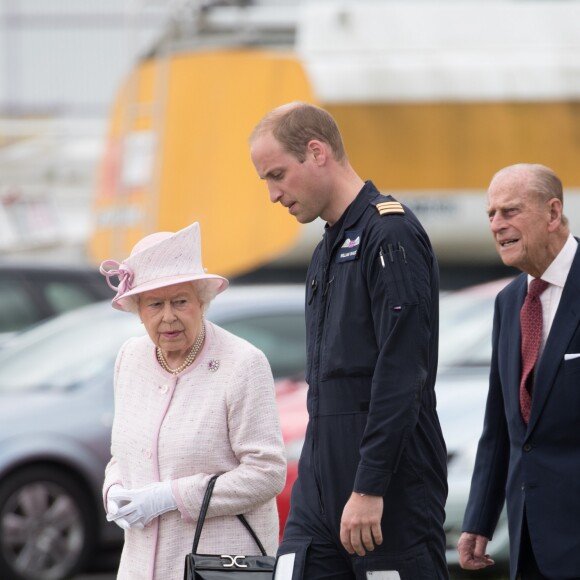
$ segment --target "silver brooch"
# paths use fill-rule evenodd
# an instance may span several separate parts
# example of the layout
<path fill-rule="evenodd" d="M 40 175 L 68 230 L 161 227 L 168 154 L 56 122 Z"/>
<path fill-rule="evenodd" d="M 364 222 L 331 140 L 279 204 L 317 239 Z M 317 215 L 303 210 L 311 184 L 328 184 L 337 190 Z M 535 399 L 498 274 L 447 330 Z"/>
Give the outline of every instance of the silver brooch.
<path fill-rule="evenodd" d="M 208 366 L 209 371 L 214 372 L 216 372 L 218 369 L 220 365 L 220 361 L 216 359 L 213 359 L 209 361 Z"/>

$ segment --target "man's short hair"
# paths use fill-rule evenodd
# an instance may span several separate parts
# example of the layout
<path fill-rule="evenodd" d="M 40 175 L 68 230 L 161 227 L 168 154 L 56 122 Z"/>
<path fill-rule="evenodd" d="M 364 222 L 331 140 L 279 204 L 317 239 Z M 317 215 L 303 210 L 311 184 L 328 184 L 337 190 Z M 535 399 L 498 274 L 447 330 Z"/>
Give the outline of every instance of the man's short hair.
<path fill-rule="evenodd" d="M 346 154 L 342 138 L 337 124 L 332 115 L 323 109 L 311 104 L 300 102 L 292 102 L 274 109 L 263 118 L 254 129 L 250 137 L 250 142 L 254 141 L 260 135 L 270 132 L 282 146 L 285 151 L 293 155 L 302 163 L 306 157 L 306 149 L 309 142 L 314 139 L 327 143 L 331 148 L 334 158 L 339 162 L 346 160 Z"/>

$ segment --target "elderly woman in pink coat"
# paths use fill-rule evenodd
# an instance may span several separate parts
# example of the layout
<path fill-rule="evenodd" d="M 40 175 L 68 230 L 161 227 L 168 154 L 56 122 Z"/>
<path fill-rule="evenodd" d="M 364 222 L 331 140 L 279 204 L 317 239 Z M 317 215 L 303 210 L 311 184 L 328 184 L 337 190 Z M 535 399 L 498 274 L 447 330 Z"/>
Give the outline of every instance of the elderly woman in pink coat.
<path fill-rule="evenodd" d="M 199 224 L 194 224 L 176 233 L 157 233 L 141 239 L 125 262 L 104 261 L 100 269 L 117 293 L 112 302 L 115 308 L 138 314 L 148 334 L 128 340 L 121 348 L 115 365 L 115 416 L 112 430 L 111 459 L 106 469 L 103 492 L 107 518 L 127 530 L 117 578 L 124 580 L 182 580 L 185 556 L 191 549 L 196 523 L 207 482 L 213 474 L 219 474 L 197 552 L 209 554 L 259 554 L 256 544 L 236 516 L 243 513 L 270 555 L 276 552 L 279 533 L 275 498 L 285 484 L 286 465 L 271 370 L 264 354 L 249 343 L 204 319 L 204 312 L 210 301 L 229 285 L 226 279 L 206 272 L 202 266 Z M 119 278 L 118 287 L 111 283 L 112 276 Z"/>

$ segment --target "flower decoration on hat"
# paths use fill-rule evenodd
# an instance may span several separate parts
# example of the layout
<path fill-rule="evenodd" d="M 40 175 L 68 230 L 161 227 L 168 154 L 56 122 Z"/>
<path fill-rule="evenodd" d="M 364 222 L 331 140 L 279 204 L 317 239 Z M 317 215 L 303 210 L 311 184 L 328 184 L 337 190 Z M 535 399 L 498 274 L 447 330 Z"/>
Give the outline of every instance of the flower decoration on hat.
<path fill-rule="evenodd" d="M 119 295 L 131 290 L 134 276 L 132 270 L 123 263 L 119 264 L 116 260 L 105 260 L 100 266 L 100 271 L 106 278 L 107 283 L 111 289 L 113 289 Z M 111 281 L 111 277 L 118 277 L 119 283 L 116 287 Z"/>

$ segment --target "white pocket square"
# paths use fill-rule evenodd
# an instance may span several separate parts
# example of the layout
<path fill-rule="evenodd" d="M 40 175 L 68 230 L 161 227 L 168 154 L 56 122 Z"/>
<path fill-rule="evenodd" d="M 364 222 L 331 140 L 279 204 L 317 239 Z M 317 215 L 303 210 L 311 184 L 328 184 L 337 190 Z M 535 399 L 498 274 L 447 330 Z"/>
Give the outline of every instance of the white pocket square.
<path fill-rule="evenodd" d="M 580 358 L 580 353 L 570 353 L 564 355 L 564 360 L 570 360 L 578 358 Z"/>

